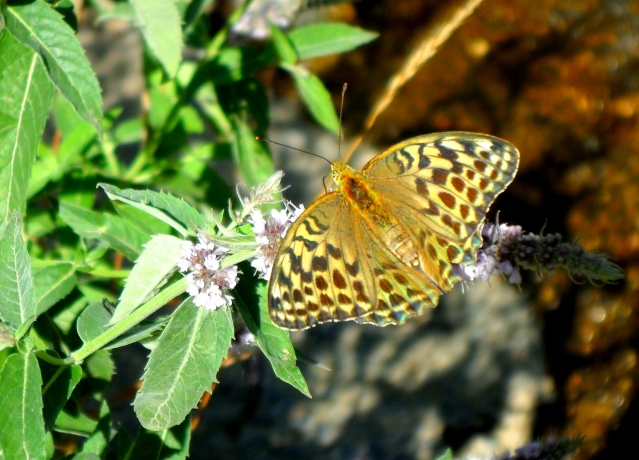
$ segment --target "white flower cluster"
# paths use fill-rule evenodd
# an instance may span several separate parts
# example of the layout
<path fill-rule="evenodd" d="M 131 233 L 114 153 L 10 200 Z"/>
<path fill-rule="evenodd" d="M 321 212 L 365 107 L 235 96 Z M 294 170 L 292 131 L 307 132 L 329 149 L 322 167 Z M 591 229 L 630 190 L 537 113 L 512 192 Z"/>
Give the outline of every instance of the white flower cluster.
<path fill-rule="evenodd" d="M 188 272 L 187 279 L 189 284 L 186 292 L 194 298 L 194 304 L 212 311 L 223 306 L 230 306 L 233 298 L 226 291 L 235 287 L 238 281 L 238 269 L 235 265 L 220 270 L 220 261 L 228 254 L 228 249 L 217 245 L 207 240 L 203 234 L 199 234 L 197 245 L 187 240 L 182 245 L 183 255 L 178 264 L 178 269 L 183 273 Z"/>
<path fill-rule="evenodd" d="M 261 246 L 257 251 L 256 258 L 250 263 L 256 270 L 261 278 L 269 280 L 274 260 L 281 242 L 291 224 L 301 215 L 304 210 L 304 206 L 297 207 L 290 202 L 285 202 L 285 209 L 279 211 L 271 209 L 270 216 L 266 220 L 259 210 L 255 209 L 248 219 L 256 236 L 256 240 Z"/>

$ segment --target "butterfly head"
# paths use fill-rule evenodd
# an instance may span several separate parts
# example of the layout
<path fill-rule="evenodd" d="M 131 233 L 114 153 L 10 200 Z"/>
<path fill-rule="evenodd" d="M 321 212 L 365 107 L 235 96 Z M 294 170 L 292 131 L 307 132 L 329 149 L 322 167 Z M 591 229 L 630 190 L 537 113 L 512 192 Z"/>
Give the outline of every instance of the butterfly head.
<path fill-rule="evenodd" d="M 344 176 L 354 172 L 354 169 L 347 164 L 342 162 L 333 161 L 331 164 L 332 171 L 331 173 L 331 177 L 335 184 L 339 184 L 343 182 Z"/>

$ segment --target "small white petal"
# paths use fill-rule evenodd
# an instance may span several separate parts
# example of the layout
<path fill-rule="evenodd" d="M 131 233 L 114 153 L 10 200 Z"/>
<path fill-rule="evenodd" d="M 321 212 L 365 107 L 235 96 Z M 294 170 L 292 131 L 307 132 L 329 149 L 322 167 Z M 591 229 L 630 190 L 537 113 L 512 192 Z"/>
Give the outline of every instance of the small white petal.
<path fill-rule="evenodd" d="M 280 211 L 276 210 L 272 209 L 274 210 L 271 210 L 271 217 L 269 220 L 271 219 L 278 223 L 282 225 L 287 223 L 289 217 L 288 216 L 288 210 L 284 209 Z"/>

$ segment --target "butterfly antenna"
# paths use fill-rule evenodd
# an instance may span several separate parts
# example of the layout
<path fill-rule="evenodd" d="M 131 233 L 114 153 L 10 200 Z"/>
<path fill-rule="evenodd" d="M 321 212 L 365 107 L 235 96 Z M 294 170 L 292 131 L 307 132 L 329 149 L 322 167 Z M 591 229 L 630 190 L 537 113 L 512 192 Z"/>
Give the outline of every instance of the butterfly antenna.
<path fill-rule="evenodd" d="M 341 152 L 342 130 L 342 116 L 345 97 L 345 93 L 347 89 L 347 85 L 346 81 L 343 85 L 343 87 L 341 97 L 340 109 L 339 116 L 339 121 L 338 144 L 338 157 L 341 161 Z"/>
<path fill-rule="evenodd" d="M 281 146 L 317 157 L 322 159 L 330 164 L 331 164 L 331 161 L 321 156 L 311 152 L 297 148 L 268 139 L 260 136 L 256 136 L 255 139 L 259 141 L 262 141 Z"/>

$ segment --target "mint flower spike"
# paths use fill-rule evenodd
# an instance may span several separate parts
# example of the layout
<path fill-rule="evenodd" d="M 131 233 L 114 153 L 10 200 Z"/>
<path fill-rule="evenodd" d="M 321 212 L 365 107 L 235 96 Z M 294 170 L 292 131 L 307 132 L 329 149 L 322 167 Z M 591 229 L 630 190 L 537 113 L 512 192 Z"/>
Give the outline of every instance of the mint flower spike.
<path fill-rule="evenodd" d="M 521 447 L 516 449 L 514 453 L 508 452 L 498 456 L 492 457 L 492 460 L 567 460 L 572 458 L 582 444 L 582 438 L 557 438 L 550 436 L 544 439 L 529 442 Z"/>
<path fill-rule="evenodd" d="M 241 215 L 241 218 L 251 215 L 256 208 L 263 205 L 277 203 L 281 201 L 281 199 L 276 199 L 275 195 L 282 193 L 287 187 L 281 188 L 281 180 L 285 174 L 281 171 L 277 171 L 264 182 L 252 188 L 247 197 L 243 196 L 239 189 L 239 183 L 236 188 L 236 192 L 243 208 Z"/>
<path fill-rule="evenodd" d="M 291 225 L 301 214 L 305 210 L 303 205 L 297 207 L 288 201 L 284 201 L 285 207 L 282 211 L 272 210 L 266 220 L 259 210 L 255 208 L 247 220 L 252 225 L 252 229 L 255 235 L 256 241 L 260 246 L 256 252 L 256 258 L 251 261 L 251 265 L 255 268 L 260 278 L 269 280 L 273 264 L 281 243 Z"/>
<path fill-rule="evenodd" d="M 203 233 L 198 232 L 198 244 L 187 241 L 182 242 L 183 255 L 178 264 L 179 271 L 183 273 L 187 272 L 188 287 L 185 292 L 194 297 L 193 303 L 197 306 L 212 311 L 232 304 L 233 297 L 227 294 L 228 290 L 234 288 L 239 280 L 237 266 L 233 265 L 226 268 L 221 268 L 221 261 L 226 257 L 229 250 L 208 240 Z"/>
<path fill-rule="evenodd" d="M 607 254 L 588 252 L 580 245 L 562 242 L 561 234 L 538 235 L 531 233 L 524 233 L 520 226 L 487 223 L 482 230 L 483 243 L 477 253 L 477 261 L 471 265 L 456 264 L 455 269 L 465 282 L 477 279 L 488 281 L 491 275 L 504 275 L 511 284 L 521 284 L 521 269 L 534 270 L 540 273 L 545 271 L 551 272 L 560 267 L 564 268 L 575 283 L 575 278 L 584 278 L 594 285 L 611 283 L 622 278 L 624 274 L 621 268 L 609 260 Z"/>

